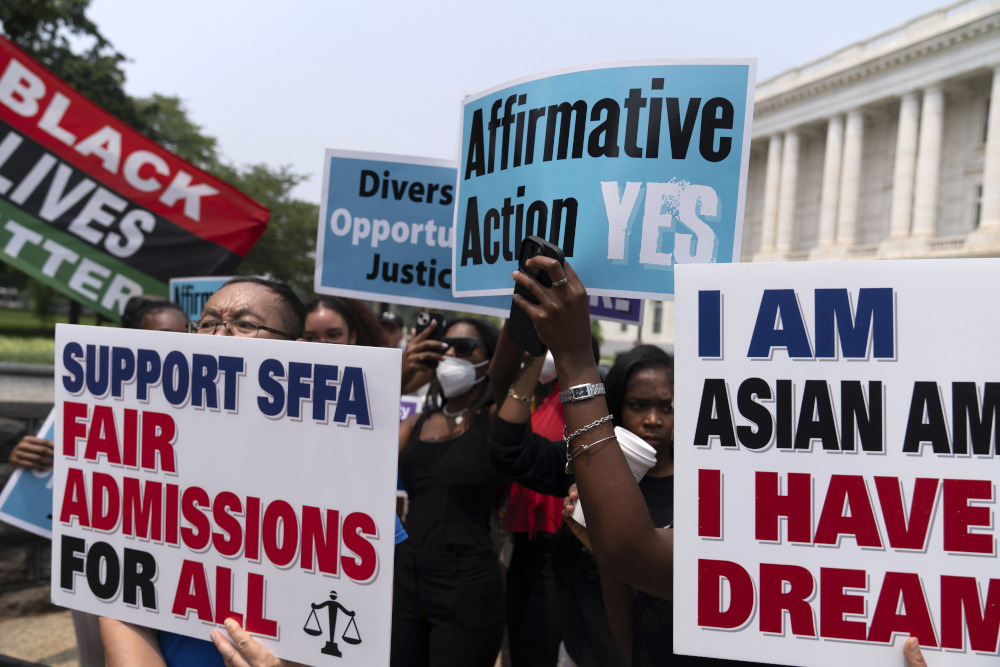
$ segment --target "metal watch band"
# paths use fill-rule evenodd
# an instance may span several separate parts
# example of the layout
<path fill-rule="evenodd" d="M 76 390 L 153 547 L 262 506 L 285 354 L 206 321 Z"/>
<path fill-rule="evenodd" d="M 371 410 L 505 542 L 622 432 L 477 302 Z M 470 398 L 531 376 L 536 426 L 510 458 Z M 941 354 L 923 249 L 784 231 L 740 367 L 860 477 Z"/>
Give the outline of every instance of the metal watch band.
<path fill-rule="evenodd" d="M 605 388 L 603 383 L 587 383 L 573 386 L 564 391 L 561 391 L 559 396 L 562 404 L 584 400 L 605 394 Z"/>

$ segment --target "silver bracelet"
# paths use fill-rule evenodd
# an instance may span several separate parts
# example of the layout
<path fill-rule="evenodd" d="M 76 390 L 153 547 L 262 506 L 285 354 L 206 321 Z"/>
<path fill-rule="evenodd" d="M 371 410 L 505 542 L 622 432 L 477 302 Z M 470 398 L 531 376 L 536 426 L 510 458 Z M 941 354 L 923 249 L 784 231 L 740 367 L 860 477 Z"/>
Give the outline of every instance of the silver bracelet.
<path fill-rule="evenodd" d="M 583 433 L 611 420 L 612 416 L 608 414 L 575 431 L 571 434 L 567 434 L 567 429 L 564 425 L 564 440 L 566 447 L 566 456 L 567 458 L 566 471 L 570 475 L 572 458 L 570 450 L 570 444 L 572 439 Z"/>
<path fill-rule="evenodd" d="M 580 447 L 567 459 L 567 474 L 572 474 L 573 463 L 577 457 L 598 444 L 612 440 L 617 438 L 617 435 L 613 435 L 600 439 L 596 441 Z"/>

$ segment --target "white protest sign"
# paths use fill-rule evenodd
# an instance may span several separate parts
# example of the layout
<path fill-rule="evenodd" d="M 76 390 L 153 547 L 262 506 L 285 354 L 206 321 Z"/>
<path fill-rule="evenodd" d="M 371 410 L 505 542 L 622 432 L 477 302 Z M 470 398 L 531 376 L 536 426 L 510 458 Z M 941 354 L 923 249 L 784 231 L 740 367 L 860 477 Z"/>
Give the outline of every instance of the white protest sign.
<path fill-rule="evenodd" d="M 343 665 L 388 665 L 395 519 L 394 514 L 401 354 L 399 350 L 59 325 L 56 334 L 56 410 L 59 417 L 55 437 L 52 597 L 55 604 L 204 639 L 228 617 L 234 617 L 277 656 L 316 665 L 335 644 Z"/>
<path fill-rule="evenodd" d="M 997 665 L 1000 607 L 995 528 L 997 447 L 1000 428 L 1000 347 L 997 343 L 1000 259 L 760 264 L 679 268 L 677 301 L 675 609 L 675 652 L 792 665 L 902 665 L 901 645 L 907 636 L 917 636 L 931 666 Z"/>

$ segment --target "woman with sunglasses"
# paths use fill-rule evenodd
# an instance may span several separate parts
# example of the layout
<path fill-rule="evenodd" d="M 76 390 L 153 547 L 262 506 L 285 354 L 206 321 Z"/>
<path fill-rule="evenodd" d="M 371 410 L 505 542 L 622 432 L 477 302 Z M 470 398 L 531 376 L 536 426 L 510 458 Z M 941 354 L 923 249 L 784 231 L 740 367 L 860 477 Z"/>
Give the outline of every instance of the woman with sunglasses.
<path fill-rule="evenodd" d="M 400 427 L 400 475 L 410 501 L 405 527 L 410 538 L 397 549 L 392 627 L 391 665 L 493 666 L 501 645 L 504 623 L 502 578 L 490 531 L 490 517 L 503 477 L 490 463 L 487 442 L 496 410 L 487 371 L 499 334 L 496 326 L 485 320 L 469 318 L 448 322 L 439 357 L 423 412 L 404 421 Z"/>

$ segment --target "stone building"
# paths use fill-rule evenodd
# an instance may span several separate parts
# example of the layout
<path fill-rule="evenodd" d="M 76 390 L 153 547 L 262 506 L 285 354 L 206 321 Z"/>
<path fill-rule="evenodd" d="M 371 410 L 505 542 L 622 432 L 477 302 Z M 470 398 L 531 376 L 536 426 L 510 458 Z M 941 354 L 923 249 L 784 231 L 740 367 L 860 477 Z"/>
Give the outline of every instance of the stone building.
<path fill-rule="evenodd" d="M 783 261 L 1000 256 L 1000 0 L 964 0 L 912 20 L 894 29 L 758 84 L 756 89 L 743 234 L 742 261 Z M 637 339 L 670 347 L 673 342 L 673 303 L 648 302 L 642 331 L 608 323 L 602 324 L 608 349 L 629 345 Z"/>

